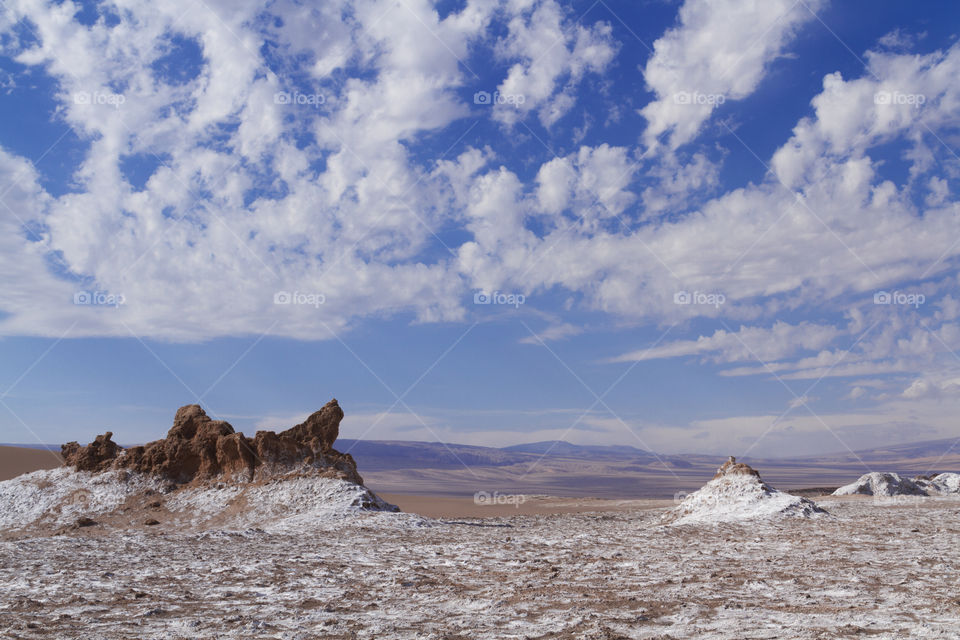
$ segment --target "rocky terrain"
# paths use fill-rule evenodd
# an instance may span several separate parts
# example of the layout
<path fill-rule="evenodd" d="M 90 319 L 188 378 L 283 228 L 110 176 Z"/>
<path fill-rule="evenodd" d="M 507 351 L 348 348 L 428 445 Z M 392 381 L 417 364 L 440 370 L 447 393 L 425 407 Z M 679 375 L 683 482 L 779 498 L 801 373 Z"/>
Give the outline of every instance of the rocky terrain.
<path fill-rule="evenodd" d="M 731 459 L 698 491 L 678 501 L 625 502 L 592 512 L 476 518 L 429 518 L 397 512 L 360 484 L 352 459 L 333 450 L 339 407 L 332 402 L 294 429 L 249 439 L 191 406 L 180 410 L 166 439 L 141 447 L 121 450 L 106 433 L 84 448 L 72 443 L 63 449 L 68 466 L 30 473 L 0 484 L 0 636 L 12 638 L 267 638 L 302 640 L 314 638 L 507 639 L 715 639 L 956 638 L 959 632 L 960 497 L 939 495 L 909 502 L 852 495 L 809 500 L 775 490 L 748 466 Z"/>
<path fill-rule="evenodd" d="M 960 564 L 960 502 L 950 498 L 927 498 L 918 504 L 882 503 L 860 497 L 830 497 L 822 502 L 834 518 L 765 518 L 738 522 L 662 526 L 661 519 L 672 503 L 650 510 L 476 519 L 429 520 L 407 514 L 355 511 L 336 517 L 306 519 L 284 530 L 247 527 L 185 532 L 167 525 L 110 530 L 98 524 L 56 536 L 25 536 L 0 542 L 0 636 L 11 638 L 270 638 L 300 640 L 316 638 L 525 639 L 859 639 L 955 639 L 960 632 L 957 569 Z"/>

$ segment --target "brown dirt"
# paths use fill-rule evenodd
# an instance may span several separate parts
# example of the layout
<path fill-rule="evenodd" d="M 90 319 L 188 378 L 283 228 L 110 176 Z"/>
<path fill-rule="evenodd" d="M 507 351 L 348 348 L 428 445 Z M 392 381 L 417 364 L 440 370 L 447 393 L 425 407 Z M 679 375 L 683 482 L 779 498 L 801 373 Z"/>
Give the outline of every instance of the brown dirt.
<path fill-rule="evenodd" d="M 49 469 L 61 466 L 63 458 L 56 452 L 45 450 L 6 446 L 0 446 L 0 481 L 7 480 L 23 474 L 42 469 Z"/>

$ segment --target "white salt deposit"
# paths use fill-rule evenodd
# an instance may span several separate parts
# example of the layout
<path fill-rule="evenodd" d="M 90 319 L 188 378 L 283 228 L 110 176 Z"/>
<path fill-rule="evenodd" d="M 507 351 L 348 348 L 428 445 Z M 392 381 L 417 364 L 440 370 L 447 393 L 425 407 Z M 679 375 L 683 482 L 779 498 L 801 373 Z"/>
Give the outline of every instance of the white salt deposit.
<path fill-rule="evenodd" d="M 313 521 L 353 515 L 360 511 L 395 511 L 396 507 L 385 502 L 363 486 L 342 480 L 312 476 L 297 476 L 277 479 L 264 484 L 227 484 L 183 489 L 172 494 L 165 503 L 166 508 L 189 519 L 191 525 L 197 526 L 217 517 L 219 527 L 242 528 L 255 526 L 270 530 L 280 530 L 307 525 Z"/>
<path fill-rule="evenodd" d="M 956 473 L 941 473 L 933 477 L 932 483 L 939 493 L 944 494 L 955 494 L 960 493 L 960 474 Z"/>
<path fill-rule="evenodd" d="M 719 470 L 719 477 L 715 477 L 699 490 L 685 497 L 682 502 L 665 516 L 665 522 L 672 524 L 718 523 L 786 516 L 809 517 L 827 513 L 812 501 L 780 491 L 767 484 L 746 465 L 735 465 L 732 459 Z"/>
<path fill-rule="evenodd" d="M 149 514 L 164 520 L 173 519 L 179 526 L 194 527 L 214 522 L 220 527 L 246 527 L 283 528 L 292 524 L 304 525 L 319 518 L 343 517 L 361 511 L 391 511 L 396 509 L 362 486 L 343 480 L 313 476 L 295 476 L 273 480 L 264 484 L 222 483 L 173 491 L 167 483 L 155 477 L 127 471 L 81 472 L 63 467 L 58 469 L 37 471 L 0 483 L 0 530 L 42 526 L 60 527 L 75 524 L 80 517 L 96 518 L 124 513 L 129 499 L 139 498 L 140 504 L 158 499 L 163 509 Z"/>
<path fill-rule="evenodd" d="M 114 471 L 95 474 L 62 467 L 57 469 L 35 471 L 0 483 L 0 529 L 17 528 L 42 523 L 54 525 L 72 524 L 81 516 L 90 517 L 116 510 L 131 496 L 144 493 L 149 490 L 158 491 L 162 489 L 162 483 L 155 479 L 123 471 Z"/>
<path fill-rule="evenodd" d="M 848 495 L 867 495 L 887 497 L 898 496 L 922 496 L 955 493 L 960 489 L 960 474 L 950 473 L 939 474 L 931 480 L 915 478 L 911 479 L 892 473 L 871 472 L 860 477 L 857 481 L 839 488 L 832 494 L 837 496 Z"/>

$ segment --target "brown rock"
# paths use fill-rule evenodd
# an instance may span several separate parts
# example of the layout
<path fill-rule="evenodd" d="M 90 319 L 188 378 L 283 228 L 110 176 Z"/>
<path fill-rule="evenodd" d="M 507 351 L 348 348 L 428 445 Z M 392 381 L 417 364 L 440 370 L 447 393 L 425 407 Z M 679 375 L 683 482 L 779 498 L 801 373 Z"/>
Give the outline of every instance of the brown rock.
<path fill-rule="evenodd" d="M 235 431 L 229 423 L 210 419 L 199 405 L 186 405 L 176 412 L 173 425 L 165 439 L 124 450 L 111 441 L 111 432 L 98 437 L 90 445 L 83 447 L 73 441 L 61 447 L 65 464 L 85 471 L 102 471 L 110 469 L 130 469 L 143 473 L 160 475 L 175 483 L 187 484 L 218 479 L 248 481 L 292 473 L 318 473 L 324 476 L 340 478 L 362 484 L 352 456 L 335 451 L 332 446 L 339 433 L 339 424 L 344 414 L 334 398 L 302 423 L 278 434 L 272 431 L 259 431 L 252 440 Z"/>
<path fill-rule="evenodd" d="M 249 440 L 240 433 L 233 433 L 216 438 L 216 444 L 215 457 L 220 467 L 221 474 L 233 479 L 239 479 L 252 480 L 252 470 L 257 466 L 257 455 L 251 447 Z"/>
<path fill-rule="evenodd" d="M 760 478 L 760 474 L 750 466 L 743 463 L 737 463 L 735 456 L 730 456 L 726 462 L 720 467 L 714 477 L 716 479 L 728 475 L 751 475 Z"/>
<path fill-rule="evenodd" d="M 281 437 L 288 437 L 298 442 L 310 445 L 313 449 L 325 452 L 331 449 L 339 434 L 339 425 L 344 416 L 343 412 L 336 399 L 332 399 L 324 407 L 310 415 L 306 421 L 280 434 Z"/>
<path fill-rule="evenodd" d="M 106 432 L 105 434 L 95 437 L 94 442 L 82 448 L 77 442 L 71 442 L 61 446 L 62 458 L 74 460 L 71 464 L 81 471 L 96 471 L 105 463 L 115 458 L 121 450 L 121 447 L 112 441 L 112 432 Z"/>

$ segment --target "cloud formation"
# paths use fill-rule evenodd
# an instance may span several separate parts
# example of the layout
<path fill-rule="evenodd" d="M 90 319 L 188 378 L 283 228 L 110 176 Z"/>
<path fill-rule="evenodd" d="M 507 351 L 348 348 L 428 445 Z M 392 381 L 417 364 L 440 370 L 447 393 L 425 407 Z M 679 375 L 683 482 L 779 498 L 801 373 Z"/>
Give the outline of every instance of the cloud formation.
<path fill-rule="evenodd" d="M 544 339 L 572 338 L 585 330 L 564 312 L 596 313 L 628 326 L 682 327 L 686 336 L 659 345 L 628 345 L 609 359 L 626 362 L 688 357 L 723 366 L 723 376 L 774 374 L 787 380 L 900 374 L 916 378 L 931 367 L 945 369 L 960 340 L 957 318 L 957 156 L 950 146 L 960 105 L 960 45 L 916 56 L 905 37 L 887 38 L 866 55 L 861 73 L 828 72 L 810 103 L 812 111 L 779 133 L 773 153 L 755 156 L 761 180 L 721 180 L 726 153 L 699 140 L 721 103 L 732 110 L 760 90 L 774 60 L 785 55 L 821 4 L 775 1 L 728 4 L 690 0 L 656 42 L 633 86 L 605 95 L 623 47 L 613 20 L 576 15 L 554 0 L 472 0 L 444 15 L 426 0 L 296 3 L 104 2 L 95 20 L 80 19 L 75 4 L 17 0 L 6 3 L 0 18 L 2 54 L 49 80 L 53 119 L 75 136 L 80 160 L 60 186 L 11 145 L 0 149 L 2 253 L 0 260 L 0 332 L 6 335 L 138 336 L 187 341 L 267 332 L 302 339 L 326 339 L 368 317 L 408 317 L 420 322 L 461 322 L 473 315 L 473 291 L 520 291 L 530 307 L 547 303 L 552 325 Z M 644 83 L 654 94 L 629 136 L 569 130 L 590 115 L 584 102 L 642 104 Z M 878 293 L 925 297 L 922 304 L 875 302 Z M 945 388 L 921 384 L 897 391 L 905 401 Z M 719 145 L 744 146 L 732 127 Z M 493 105 L 476 102 L 477 91 L 488 91 Z M 853 400 L 870 398 L 874 391 L 863 385 Z"/>

